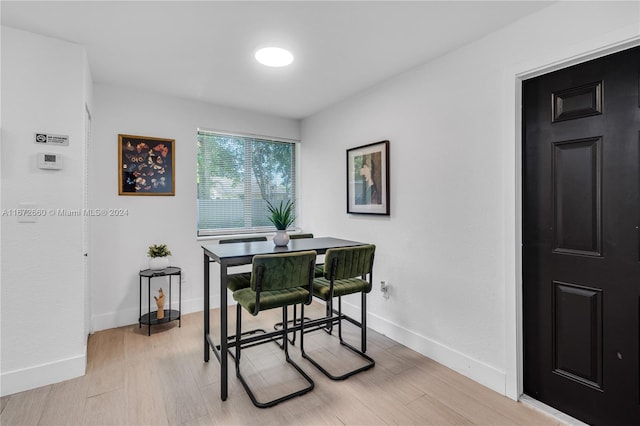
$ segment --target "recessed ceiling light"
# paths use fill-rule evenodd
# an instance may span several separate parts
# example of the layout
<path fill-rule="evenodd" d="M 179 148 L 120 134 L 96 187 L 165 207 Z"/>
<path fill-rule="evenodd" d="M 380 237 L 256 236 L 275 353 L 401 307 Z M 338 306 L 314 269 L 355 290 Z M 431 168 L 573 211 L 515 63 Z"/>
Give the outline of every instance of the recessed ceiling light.
<path fill-rule="evenodd" d="M 266 47 L 260 49 L 255 53 L 255 57 L 257 61 L 264 65 L 272 67 L 283 67 L 288 65 L 293 62 L 293 57 L 292 53 L 284 49 L 276 47 Z"/>

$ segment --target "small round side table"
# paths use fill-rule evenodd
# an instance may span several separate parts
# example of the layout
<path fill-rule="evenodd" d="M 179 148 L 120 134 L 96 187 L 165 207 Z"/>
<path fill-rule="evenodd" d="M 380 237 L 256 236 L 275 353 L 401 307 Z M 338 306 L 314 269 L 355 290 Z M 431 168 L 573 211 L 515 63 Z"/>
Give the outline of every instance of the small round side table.
<path fill-rule="evenodd" d="M 179 327 L 181 327 L 181 268 L 170 266 L 161 270 L 148 269 L 139 271 L 139 288 L 140 292 L 139 301 L 139 329 L 143 324 L 148 326 L 148 337 L 150 334 L 152 325 L 162 324 L 177 320 L 179 321 Z M 157 318 L 157 311 L 151 311 L 151 282 L 152 278 L 169 276 L 169 293 L 168 305 L 169 309 L 164 309 L 164 318 L 160 319 Z M 179 285 L 178 306 L 178 310 L 171 309 L 172 289 L 172 280 L 173 276 L 177 276 Z M 142 286 L 143 278 L 147 278 L 148 288 L 148 309 L 146 314 L 142 315 Z"/>

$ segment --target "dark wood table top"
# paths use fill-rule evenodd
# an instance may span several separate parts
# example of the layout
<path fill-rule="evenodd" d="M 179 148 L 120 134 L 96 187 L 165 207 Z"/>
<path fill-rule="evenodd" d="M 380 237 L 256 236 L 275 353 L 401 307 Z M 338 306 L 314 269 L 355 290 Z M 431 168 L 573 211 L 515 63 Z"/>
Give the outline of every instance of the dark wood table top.
<path fill-rule="evenodd" d="M 213 260 L 219 263 L 231 264 L 238 265 L 251 263 L 253 256 L 258 255 L 265 254 L 286 253 L 310 250 L 314 250 L 319 254 L 324 254 L 328 249 L 335 248 L 360 246 L 368 243 L 365 243 L 353 241 L 330 237 L 322 237 L 318 238 L 309 238 L 291 239 L 286 247 L 276 247 L 272 241 L 242 242 L 230 244 L 208 244 L 202 245 L 204 252 Z"/>

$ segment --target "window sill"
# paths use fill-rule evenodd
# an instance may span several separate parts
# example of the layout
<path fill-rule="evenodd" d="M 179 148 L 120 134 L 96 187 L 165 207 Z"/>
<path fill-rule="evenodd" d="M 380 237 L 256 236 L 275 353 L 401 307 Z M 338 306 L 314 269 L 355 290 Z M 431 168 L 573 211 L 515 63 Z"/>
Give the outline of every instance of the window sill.
<path fill-rule="evenodd" d="M 235 234 L 231 234 L 204 236 L 197 236 L 196 239 L 198 241 L 216 241 L 221 239 L 236 238 L 245 238 L 266 236 L 267 237 L 272 237 L 277 233 L 273 232 L 265 232 L 261 233 Z M 289 234 L 299 234 L 304 232 L 301 229 L 297 228 L 291 231 L 288 231 Z"/>

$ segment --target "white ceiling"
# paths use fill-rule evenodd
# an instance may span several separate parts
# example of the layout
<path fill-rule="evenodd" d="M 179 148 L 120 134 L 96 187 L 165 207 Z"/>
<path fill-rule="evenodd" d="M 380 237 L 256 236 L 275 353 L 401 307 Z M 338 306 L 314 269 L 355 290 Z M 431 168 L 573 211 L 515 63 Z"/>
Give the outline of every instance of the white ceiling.
<path fill-rule="evenodd" d="M 186 1 L 70 1 L 0 1 L 1 24 L 84 45 L 86 49 L 94 82 L 130 87 L 222 105 L 269 113 L 289 118 L 303 118 L 378 83 L 479 38 L 552 3 L 544 1 L 378 1 L 258 2 Z M 253 59 L 255 49 L 266 44 L 274 44 L 292 51 L 296 59 L 290 67 L 276 69 L 264 67 Z"/>

